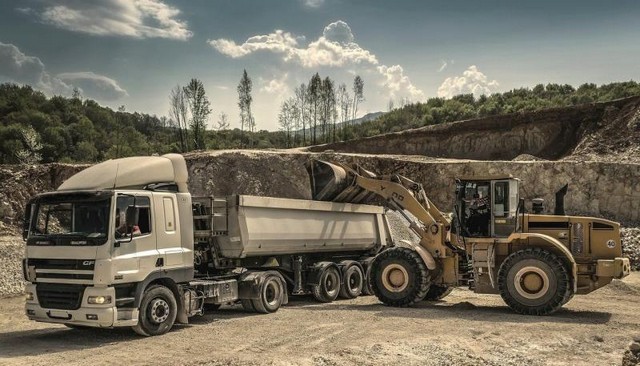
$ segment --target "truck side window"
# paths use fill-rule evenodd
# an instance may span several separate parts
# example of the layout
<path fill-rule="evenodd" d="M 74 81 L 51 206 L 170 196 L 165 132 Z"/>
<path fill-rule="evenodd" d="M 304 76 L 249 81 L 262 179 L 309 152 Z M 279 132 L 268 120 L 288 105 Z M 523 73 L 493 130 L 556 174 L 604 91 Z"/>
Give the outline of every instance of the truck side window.
<path fill-rule="evenodd" d="M 134 237 L 139 236 L 146 235 L 151 233 L 150 201 L 149 197 L 143 197 L 137 196 L 135 200 L 135 206 L 138 210 L 138 219 L 132 228 L 126 228 L 126 213 L 127 207 L 134 205 L 134 198 L 130 196 L 120 196 L 117 198 L 115 224 L 116 230 L 116 238 L 121 238 L 126 236 L 128 232 L 133 232 Z"/>

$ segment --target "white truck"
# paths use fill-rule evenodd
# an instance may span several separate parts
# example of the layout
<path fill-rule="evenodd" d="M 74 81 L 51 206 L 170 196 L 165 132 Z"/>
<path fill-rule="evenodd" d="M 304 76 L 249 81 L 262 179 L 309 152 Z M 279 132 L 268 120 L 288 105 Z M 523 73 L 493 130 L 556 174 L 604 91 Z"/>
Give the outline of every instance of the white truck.
<path fill-rule="evenodd" d="M 215 309 L 222 304 L 240 302 L 245 309 L 262 313 L 274 312 L 288 301 L 288 295 L 311 293 L 319 301 L 330 302 L 340 295 L 349 299 L 368 292 L 366 272 L 374 256 L 393 242 L 383 207 L 367 205 L 238 195 L 223 197 L 192 197 L 187 188 L 188 172 L 184 158 L 176 153 L 159 157 L 136 157 L 110 160 L 85 169 L 67 180 L 56 191 L 35 196 L 27 205 L 23 235 L 27 243 L 23 269 L 27 286 L 26 315 L 34 321 L 65 324 L 70 327 L 112 327 L 129 326 L 142 336 L 158 335 L 169 331 L 175 322 L 187 323 L 189 317 L 203 314 L 204 309 Z"/>

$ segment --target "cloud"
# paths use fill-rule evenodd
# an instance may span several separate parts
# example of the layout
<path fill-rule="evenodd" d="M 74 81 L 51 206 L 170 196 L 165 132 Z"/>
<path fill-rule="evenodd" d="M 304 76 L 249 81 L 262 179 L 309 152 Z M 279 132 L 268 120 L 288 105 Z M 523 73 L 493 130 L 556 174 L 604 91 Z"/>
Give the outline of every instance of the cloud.
<path fill-rule="evenodd" d="M 239 44 L 232 40 L 224 39 L 207 40 L 208 44 L 222 54 L 232 58 L 246 57 L 252 54 L 260 52 L 267 52 L 278 55 L 286 63 L 295 63 L 306 69 L 315 69 L 320 67 L 347 68 L 351 71 L 368 73 L 374 76 L 376 84 L 387 88 L 387 97 L 407 97 L 414 101 L 425 97 L 422 91 L 413 85 L 400 65 L 388 66 L 380 63 L 376 56 L 370 51 L 362 47 L 357 43 L 350 27 L 346 22 L 339 20 L 326 26 L 318 39 L 303 45 L 304 37 L 297 37 L 291 33 L 283 30 L 277 30 L 268 34 L 252 36 L 243 43 Z"/>
<path fill-rule="evenodd" d="M 437 93 L 439 97 L 450 98 L 456 95 L 473 93 L 476 96 L 485 94 L 489 94 L 496 91 L 500 84 L 495 80 L 489 80 L 486 75 L 478 70 L 477 66 L 473 65 L 464 71 L 462 76 L 458 76 L 446 78 L 439 88 Z"/>
<path fill-rule="evenodd" d="M 89 72 L 62 73 L 54 76 L 47 71 L 43 62 L 37 57 L 26 55 L 14 45 L 0 42 L 0 79 L 22 84 L 27 84 L 49 95 L 58 95 L 71 96 L 74 87 L 78 88 L 83 93 L 93 98 L 101 100 L 114 100 L 127 96 L 127 92 L 119 86 L 116 81 L 105 76 Z"/>
<path fill-rule="evenodd" d="M 277 77 L 270 80 L 260 79 L 262 86 L 259 91 L 275 95 L 280 97 L 286 94 L 289 90 L 287 83 L 288 75 L 286 72 L 282 77 L 278 78 Z"/>
<path fill-rule="evenodd" d="M 180 14 L 180 10 L 166 4 L 160 0 L 55 0 L 46 0 L 49 5 L 37 10 L 33 10 L 43 22 L 65 30 L 103 36 L 122 36 L 136 38 L 162 38 L 180 40 L 186 40 L 193 36 L 188 27 L 187 23 L 176 18 Z"/>
<path fill-rule="evenodd" d="M 122 89 L 116 81 L 108 77 L 90 72 L 74 72 L 72 73 L 66 73 L 58 74 L 57 77 L 63 81 L 71 84 L 82 90 L 84 96 L 97 99 L 110 101 L 119 99 L 128 96 L 126 90 Z"/>
<path fill-rule="evenodd" d="M 313 8 L 317 8 L 323 5 L 325 1 L 326 0 L 302 0 L 303 5 L 304 5 L 307 7 Z"/>

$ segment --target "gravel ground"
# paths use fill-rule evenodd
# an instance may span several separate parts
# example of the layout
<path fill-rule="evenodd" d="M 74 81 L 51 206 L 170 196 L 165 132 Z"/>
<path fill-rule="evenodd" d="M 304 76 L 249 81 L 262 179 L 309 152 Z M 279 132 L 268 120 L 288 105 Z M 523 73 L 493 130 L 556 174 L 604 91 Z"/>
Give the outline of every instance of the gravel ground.
<path fill-rule="evenodd" d="M 0 270 L 0 297 L 12 296 L 18 294 L 22 294 L 24 290 L 24 284 L 22 272 L 22 259 L 24 255 L 24 243 L 22 239 L 16 236 L 12 236 L 0 235 L 0 257 L 1 261 Z"/>
<path fill-rule="evenodd" d="M 443 301 L 433 303 L 425 302 L 410 308 L 394 308 L 383 306 L 372 296 L 320 305 L 309 298 L 292 298 L 291 303 L 273 314 L 261 315 L 243 312 L 240 306 L 225 306 L 218 311 L 192 320 L 192 324 L 179 326 L 169 333 L 160 337 L 140 338 L 128 329 L 107 330 L 103 329 L 72 330 L 62 326 L 27 321 L 23 313 L 23 298 L 0 299 L 0 365 L 110 365 L 114 364 L 195 365 L 306 365 L 328 366 L 383 365 L 620 365 L 632 337 L 640 335 L 640 319 L 637 305 L 640 300 L 640 273 L 634 272 L 631 276 L 586 296 L 577 296 L 555 315 L 542 317 L 517 315 L 505 306 L 499 296 L 475 294 L 465 289 L 456 289 Z"/>

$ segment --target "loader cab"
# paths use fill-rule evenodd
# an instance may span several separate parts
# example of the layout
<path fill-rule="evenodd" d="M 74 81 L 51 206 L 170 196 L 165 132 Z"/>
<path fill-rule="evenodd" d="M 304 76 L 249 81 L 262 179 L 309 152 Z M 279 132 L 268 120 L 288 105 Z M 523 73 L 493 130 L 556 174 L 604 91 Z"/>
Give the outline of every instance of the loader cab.
<path fill-rule="evenodd" d="M 506 237 L 518 229 L 517 213 L 518 209 L 518 190 L 519 180 L 510 176 L 498 177 L 476 178 L 457 179 L 456 184 L 456 196 L 455 209 L 462 235 L 466 237 Z"/>

